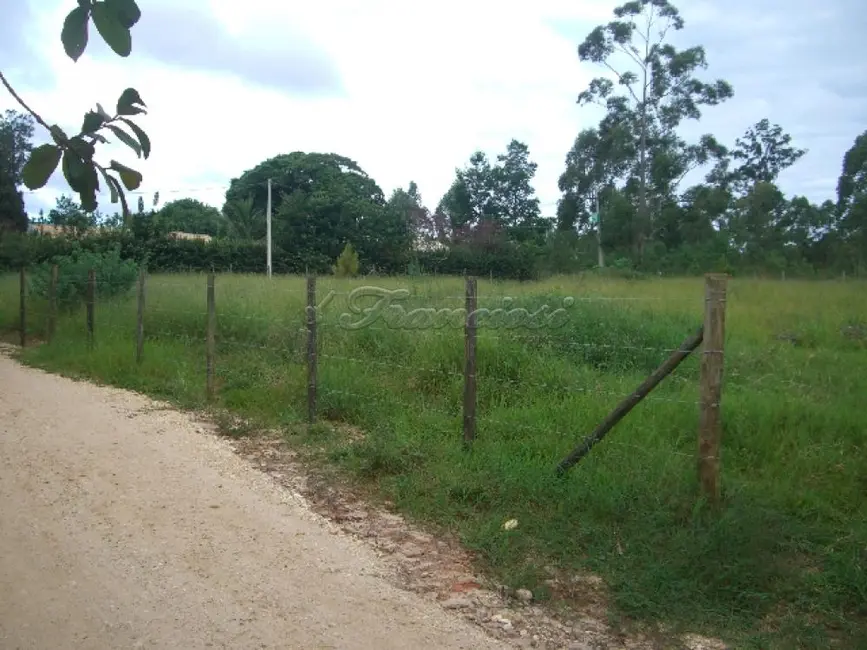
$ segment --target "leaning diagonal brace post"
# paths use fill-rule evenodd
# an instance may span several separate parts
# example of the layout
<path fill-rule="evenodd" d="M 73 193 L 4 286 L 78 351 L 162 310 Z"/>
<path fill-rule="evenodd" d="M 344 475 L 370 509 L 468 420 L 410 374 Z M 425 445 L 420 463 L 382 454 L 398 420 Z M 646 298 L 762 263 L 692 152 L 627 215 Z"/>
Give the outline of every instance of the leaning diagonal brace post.
<path fill-rule="evenodd" d="M 557 465 L 557 474 L 562 475 L 581 460 L 590 450 L 594 445 L 601 441 L 608 432 L 643 399 L 695 349 L 700 345 L 703 339 L 704 327 L 702 326 L 676 350 L 631 394 L 619 404 L 606 418 L 583 442 Z"/>

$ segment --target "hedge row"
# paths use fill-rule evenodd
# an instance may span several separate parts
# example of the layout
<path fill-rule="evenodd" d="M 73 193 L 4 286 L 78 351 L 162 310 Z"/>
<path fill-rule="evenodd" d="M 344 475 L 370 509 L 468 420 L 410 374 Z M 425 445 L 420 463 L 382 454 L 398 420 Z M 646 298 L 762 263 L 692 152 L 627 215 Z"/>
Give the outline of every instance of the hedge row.
<path fill-rule="evenodd" d="M 145 241 L 120 233 L 106 233 L 77 239 L 34 235 L 6 235 L 0 242 L 0 270 L 11 270 L 19 268 L 23 265 L 32 266 L 78 252 L 105 253 L 119 247 L 121 258 L 145 265 L 152 272 L 207 271 L 249 273 L 265 272 L 266 263 L 266 248 L 262 243 L 218 240 L 205 244 L 198 241 L 157 238 Z M 303 273 L 306 268 L 316 272 L 325 272 L 329 267 L 329 261 L 315 256 L 290 255 L 278 249 L 272 249 L 272 267 L 275 273 Z"/>
<path fill-rule="evenodd" d="M 493 248 L 473 248 L 458 246 L 442 251 L 425 251 L 417 254 L 418 269 L 423 274 L 457 275 L 467 274 L 482 277 L 492 277 L 502 279 L 531 280 L 537 276 L 537 256 L 532 249 L 506 244 Z"/>
<path fill-rule="evenodd" d="M 170 239 L 165 237 L 138 238 L 129 233 L 108 232 L 76 239 L 35 235 L 6 234 L 0 241 L 0 270 L 15 270 L 23 266 L 34 266 L 79 252 L 102 254 L 118 248 L 121 259 L 133 261 L 156 273 L 213 271 L 217 272 L 264 273 L 266 266 L 266 249 L 263 243 L 226 240 L 214 240 L 206 244 L 199 241 Z M 525 280 L 535 277 L 535 257 L 528 251 L 512 246 L 489 249 L 473 249 L 457 247 L 444 251 L 419 252 L 408 268 L 390 269 L 377 265 L 375 260 L 362 260 L 362 273 L 375 266 L 377 273 L 416 273 L 450 275 L 467 274 Z M 279 274 L 302 274 L 308 271 L 320 274 L 329 274 L 335 261 L 312 252 L 290 252 L 274 247 L 272 251 L 272 270 Z"/>

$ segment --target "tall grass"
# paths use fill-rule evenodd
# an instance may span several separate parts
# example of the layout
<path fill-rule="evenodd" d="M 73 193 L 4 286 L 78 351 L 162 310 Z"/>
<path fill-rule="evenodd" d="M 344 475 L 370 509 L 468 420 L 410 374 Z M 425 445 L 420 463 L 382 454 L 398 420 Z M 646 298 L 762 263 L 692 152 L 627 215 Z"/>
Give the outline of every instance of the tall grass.
<path fill-rule="evenodd" d="M 218 403 L 270 426 L 284 426 L 298 443 L 389 499 L 410 516 L 457 532 L 491 571 L 508 584 L 546 595 L 547 569 L 599 572 L 610 589 L 613 614 L 721 635 L 743 648 L 852 647 L 867 643 L 867 416 L 862 405 L 867 391 L 867 284 L 733 280 L 729 283 L 723 412 L 723 512 L 716 516 L 700 506 L 696 478 L 698 355 L 690 357 L 564 479 L 555 478 L 555 464 L 702 322 L 703 284 L 699 278 L 631 281 L 565 276 L 531 284 L 479 281 L 480 307 L 497 308 L 506 296 L 529 311 L 574 297 L 567 324 L 553 328 L 480 329 L 478 347 L 478 440 L 469 453 L 460 446 L 463 340 L 461 327 L 422 330 L 390 329 L 381 321 L 356 331 L 340 326 L 349 290 L 365 284 L 409 290 L 403 307 L 463 307 L 461 279 L 319 280 L 319 300 L 332 289 L 339 293 L 319 314 L 319 415 L 328 421 L 349 423 L 364 433 L 350 440 L 337 428 L 317 427 L 304 434 L 306 377 L 303 365 L 305 292 L 303 278 L 217 277 Z M 194 406 L 205 404 L 205 276 L 152 276 L 148 283 L 145 358 L 140 368 L 134 363 L 135 299 L 133 294 L 96 306 L 96 349 L 87 351 L 83 311 L 64 313 L 53 345 L 29 348 L 22 358 L 39 366 L 99 379 Z M 17 323 L 17 277 L 0 278 L 0 330 Z M 32 303 L 30 325 L 38 336 L 44 321 L 44 304 Z M 503 521 L 517 518 L 518 529 L 503 531 Z"/>

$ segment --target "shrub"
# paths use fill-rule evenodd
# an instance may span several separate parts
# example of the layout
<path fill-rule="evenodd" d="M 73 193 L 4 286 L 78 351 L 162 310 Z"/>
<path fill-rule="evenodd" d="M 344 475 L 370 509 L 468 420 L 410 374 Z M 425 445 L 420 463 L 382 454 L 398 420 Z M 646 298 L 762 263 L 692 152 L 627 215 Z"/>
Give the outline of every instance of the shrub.
<path fill-rule="evenodd" d="M 351 243 L 347 242 L 342 252 L 338 258 L 334 270 L 334 274 L 339 277 L 353 277 L 358 274 L 359 266 L 359 260 L 357 252 L 353 248 Z"/>
<path fill-rule="evenodd" d="M 455 245 L 446 250 L 430 251 L 421 251 L 416 255 L 423 272 L 441 275 L 461 275 L 465 273 L 481 277 L 490 276 L 503 279 L 530 280 L 536 278 L 536 257 L 529 247 L 508 244 L 494 248 L 474 247 L 466 245 Z"/>
<path fill-rule="evenodd" d="M 31 290 L 34 295 L 44 298 L 48 297 L 52 263 L 58 265 L 58 278 L 56 292 L 58 304 L 65 308 L 74 309 L 86 299 L 89 270 L 94 269 L 96 277 L 96 296 L 103 299 L 110 298 L 127 293 L 135 283 L 138 272 L 138 268 L 134 261 L 121 259 L 120 246 L 115 246 L 107 252 L 96 253 L 85 250 L 77 250 L 68 255 L 60 256 L 40 264 L 34 268 L 31 274 Z"/>
<path fill-rule="evenodd" d="M 417 277 L 423 275 L 423 270 L 417 258 L 418 257 L 413 257 L 407 266 L 407 275 L 411 277 Z"/>

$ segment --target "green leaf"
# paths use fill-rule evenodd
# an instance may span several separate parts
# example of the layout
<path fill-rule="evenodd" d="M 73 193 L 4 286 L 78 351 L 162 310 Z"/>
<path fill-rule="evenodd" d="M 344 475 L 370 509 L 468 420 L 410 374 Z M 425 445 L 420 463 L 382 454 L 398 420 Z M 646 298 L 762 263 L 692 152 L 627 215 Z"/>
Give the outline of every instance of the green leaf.
<path fill-rule="evenodd" d="M 92 162 L 95 152 L 95 148 L 92 143 L 85 141 L 80 135 L 69 139 L 69 147 L 85 162 Z"/>
<path fill-rule="evenodd" d="M 70 187 L 77 193 L 87 193 L 92 190 L 97 183 L 96 173 L 93 165 L 86 162 L 73 150 L 68 149 L 63 152 L 63 160 L 62 167 L 64 175 Z"/>
<path fill-rule="evenodd" d="M 96 173 L 96 167 L 91 160 L 82 159 L 75 149 L 67 149 L 63 154 L 63 174 L 72 189 L 77 192 L 81 200 L 81 207 L 87 212 L 93 212 L 97 207 L 96 194 L 99 190 L 99 178 Z M 79 138 L 73 138 L 70 144 L 79 147 L 90 147 L 89 143 L 85 142 Z"/>
<path fill-rule="evenodd" d="M 147 112 L 143 109 L 135 105 L 146 106 L 139 94 L 134 88 L 126 88 L 117 101 L 117 114 L 129 116 Z"/>
<path fill-rule="evenodd" d="M 146 160 L 148 158 L 151 150 L 151 143 L 148 136 L 140 127 L 130 120 L 123 117 L 117 118 L 128 125 L 137 137 L 141 145 L 143 156 Z"/>
<path fill-rule="evenodd" d="M 77 61 L 83 53 L 86 48 L 88 41 L 88 29 L 89 11 L 87 7 L 79 6 L 72 10 L 67 16 L 64 22 L 61 34 L 61 38 L 65 52 L 73 61 Z"/>
<path fill-rule="evenodd" d="M 59 145 L 65 145 L 69 139 L 65 132 L 57 125 L 52 125 L 49 130 L 55 142 Z"/>
<path fill-rule="evenodd" d="M 105 1 L 93 3 L 91 11 L 94 23 L 101 36 L 114 52 L 122 57 L 127 57 L 131 52 L 131 36 L 129 28 L 125 27 L 117 13 L 111 9 Z"/>
<path fill-rule="evenodd" d="M 100 103 L 97 103 L 97 113 L 98 113 L 103 117 L 105 121 L 107 121 L 111 120 L 111 116 L 107 113 Z"/>
<path fill-rule="evenodd" d="M 140 158 L 142 153 L 141 146 L 128 134 L 117 126 L 109 124 L 105 126 L 110 130 L 125 144 L 135 151 L 138 157 Z"/>
<path fill-rule="evenodd" d="M 119 199 L 122 205 L 122 209 L 124 216 L 129 216 L 129 210 L 123 190 L 119 182 L 115 178 L 108 174 L 104 168 L 100 167 L 100 171 L 111 193 L 111 202 L 116 203 Z"/>
<path fill-rule="evenodd" d="M 96 191 L 93 189 L 89 189 L 79 193 L 81 206 L 84 211 L 89 212 L 93 212 L 97 209 L 98 205 L 96 197 Z"/>
<path fill-rule="evenodd" d="M 124 194 L 119 182 L 112 178 L 112 183 L 116 188 L 119 194 L 120 201 L 122 206 L 123 214 L 127 218 L 131 213 Z"/>
<path fill-rule="evenodd" d="M 117 181 L 108 175 L 105 169 L 99 166 L 99 170 L 105 181 L 110 191 L 111 195 L 111 203 L 113 204 L 118 202 L 118 189 L 116 185 Z"/>
<path fill-rule="evenodd" d="M 81 131 L 83 133 L 92 133 L 98 130 L 102 126 L 105 121 L 104 117 L 99 112 L 90 111 L 84 116 L 83 125 Z"/>
<path fill-rule="evenodd" d="M 123 183 L 127 190 L 132 191 L 137 189 L 140 185 L 142 181 L 142 175 L 138 172 L 117 162 L 118 161 L 112 160 L 109 168 L 118 172 Z"/>
<path fill-rule="evenodd" d="M 112 196 L 114 197 L 116 193 L 120 200 L 122 207 L 124 217 L 127 217 L 131 214 L 122 188 L 119 182 L 113 177 L 103 171 L 104 177 L 112 190 Z"/>
<path fill-rule="evenodd" d="M 44 186 L 54 172 L 61 158 L 62 152 L 60 148 L 55 145 L 45 144 L 34 149 L 22 170 L 22 178 L 25 185 L 31 190 L 35 190 Z"/>
<path fill-rule="evenodd" d="M 138 22 L 141 16 L 141 12 L 135 0 L 106 0 L 106 4 L 118 17 L 120 22 L 125 28 L 130 29 Z"/>

